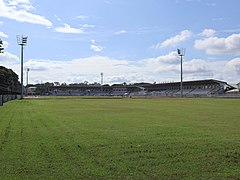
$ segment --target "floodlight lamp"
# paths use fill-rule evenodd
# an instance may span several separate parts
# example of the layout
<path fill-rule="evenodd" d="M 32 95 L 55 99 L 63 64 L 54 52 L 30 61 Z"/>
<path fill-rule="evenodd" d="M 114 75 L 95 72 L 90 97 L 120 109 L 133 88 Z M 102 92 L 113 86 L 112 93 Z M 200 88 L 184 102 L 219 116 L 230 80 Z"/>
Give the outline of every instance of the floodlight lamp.
<path fill-rule="evenodd" d="M 25 44 L 27 43 L 27 37 L 23 37 L 22 39 L 22 43 Z"/>
<path fill-rule="evenodd" d="M 27 44 L 27 38 L 29 37 L 25 36 L 25 37 L 22 35 L 18 35 L 17 38 L 18 45 L 22 45 L 23 46 Z"/>
<path fill-rule="evenodd" d="M 181 55 L 181 51 L 182 50 L 178 49 L 177 50 L 178 55 Z"/>

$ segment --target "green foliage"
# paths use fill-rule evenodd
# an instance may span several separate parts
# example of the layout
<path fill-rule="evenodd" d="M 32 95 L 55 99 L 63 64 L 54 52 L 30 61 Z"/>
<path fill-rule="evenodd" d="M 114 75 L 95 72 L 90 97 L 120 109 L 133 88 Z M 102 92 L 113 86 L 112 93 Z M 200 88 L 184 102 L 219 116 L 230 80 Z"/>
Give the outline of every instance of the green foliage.
<path fill-rule="evenodd" d="M 36 87 L 36 94 L 43 95 L 48 95 L 49 91 L 50 91 L 50 87 L 54 86 L 54 83 L 51 83 L 47 82 L 45 83 L 33 85 Z"/>
<path fill-rule="evenodd" d="M 2 66 L 0 66 L 0 94 L 3 93 L 10 93 L 8 94 L 14 93 L 18 93 L 20 90 L 20 84 L 18 80 L 18 76 L 15 72 L 10 69 L 8 69 Z"/>
<path fill-rule="evenodd" d="M 4 47 L 3 46 L 3 42 L 0 38 L 0 53 L 3 53 Z"/>
<path fill-rule="evenodd" d="M 13 101 L 0 108 L 0 179 L 238 179 L 240 175 L 240 116 L 239 107 L 240 99 L 83 99 L 74 97 L 58 98 L 53 98 Z"/>

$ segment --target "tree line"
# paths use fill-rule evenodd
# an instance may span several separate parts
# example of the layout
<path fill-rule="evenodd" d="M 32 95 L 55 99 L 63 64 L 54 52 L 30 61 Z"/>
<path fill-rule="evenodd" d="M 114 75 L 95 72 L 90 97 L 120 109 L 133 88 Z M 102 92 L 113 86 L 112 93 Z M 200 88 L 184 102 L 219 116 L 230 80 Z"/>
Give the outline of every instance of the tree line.
<path fill-rule="evenodd" d="M 3 66 L 0 66 L 0 94 L 19 94 L 21 91 L 21 86 L 19 81 L 18 80 L 18 75 L 11 69 L 9 69 Z"/>

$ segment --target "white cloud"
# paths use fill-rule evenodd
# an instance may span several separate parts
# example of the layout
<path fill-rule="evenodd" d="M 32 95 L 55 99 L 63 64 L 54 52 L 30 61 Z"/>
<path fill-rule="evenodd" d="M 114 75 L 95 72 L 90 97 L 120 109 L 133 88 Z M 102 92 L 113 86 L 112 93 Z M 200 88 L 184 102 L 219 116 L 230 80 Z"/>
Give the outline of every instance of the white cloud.
<path fill-rule="evenodd" d="M 207 54 L 213 55 L 222 54 L 240 54 L 240 34 L 232 34 L 232 35 L 225 38 L 211 37 L 195 41 L 195 48 L 205 50 Z"/>
<path fill-rule="evenodd" d="M 233 73 L 237 73 L 240 77 L 240 58 L 236 58 L 232 60 L 228 62 L 227 62 L 226 66 L 226 70 Z"/>
<path fill-rule="evenodd" d="M 131 68 L 128 61 L 124 60 L 111 59 L 107 57 L 93 56 L 93 57 L 74 59 L 70 61 L 65 61 L 43 60 L 31 60 L 25 63 L 26 67 L 30 68 L 31 72 L 30 81 L 34 81 L 39 80 L 44 82 L 48 81 L 52 82 L 56 81 L 63 82 L 76 82 L 76 80 L 82 82 L 86 80 L 90 82 L 94 82 L 99 80 L 100 73 L 104 71 L 105 79 L 107 81 L 111 81 L 112 78 L 120 77 L 120 76 L 124 75 L 124 71 L 127 69 L 131 74 L 135 68 Z"/>
<path fill-rule="evenodd" d="M 99 82 L 100 73 L 103 72 L 105 77 L 105 83 L 119 83 L 126 82 L 130 83 L 137 82 L 147 82 L 180 81 L 180 61 L 172 52 L 167 55 L 159 56 L 160 57 L 146 59 L 135 62 L 122 59 L 113 59 L 108 57 L 98 56 L 91 56 L 93 57 L 75 59 L 68 61 L 38 60 L 31 60 L 25 63 L 25 66 L 31 68 L 31 81 L 40 80 L 44 82 L 48 81 L 52 82 L 56 81 L 69 83 L 74 82 L 82 82 L 86 80 L 90 82 Z M 184 80 L 211 79 L 211 78 L 233 82 L 238 82 L 240 77 L 239 68 L 240 59 L 235 59 L 228 61 L 220 61 L 210 62 L 200 59 L 194 59 L 192 60 L 183 62 L 183 73 Z M 175 58 L 176 62 L 171 61 Z"/>
<path fill-rule="evenodd" d="M 0 53 L 0 64 L 2 64 L 2 65 L 6 63 L 7 64 L 17 63 L 19 60 L 19 58 L 15 55 L 8 52 L 3 52 L 5 53 Z"/>
<path fill-rule="evenodd" d="M 8 38 L 8 35 L 3 32 L 0 31 L 0 37 L 7 38 Z"/>
<path fill-rule="evenodd" d="M 29 0 L 12 0 L 8 1 L 8 4 L 6 5 L 11 6 L 13 7 L 18 6 L 18 8 L 26 10 L 31 10 L 35 9 L 32 5 Z"/>
<path fill-rule="evenodd" d="M 96 52 L 101 52 L 103 49 L 104 48 L 99 45 L 92 45 L 94 44 L 90 45 L 90 49 L 91 49 Z"/>
<path fill-rule="evenodd" d="M 56 26 L 55 31 L 61 33 L 76 34 L 84 34 L 87 28 L 94 28 L 95 26 L 96 25 L 83 24 L 85 25 L 80 25 L 79 24 L 80 28 L 74 28 L 69 25 L 70 24 L 64 23 L 63 22 L 63 27 L 57 27 Z M 59 19 L 60 22 L 62 20 L 56 16 L 54 16 L 58 19 Z"/>
<path fill-rule="evenodd" d="M 116 59 L 103 56 L 95 56 L 64 61 L 35 59 L 28 60 L 24 63 L 25 68 L 30 68 L 30 83 L 41 82 L 53 82 L 57 81 L 70 83 L 77 82 L 77 83 L 86 81 L 91 82 L 99 82 L 100 78 L 100 73 L 104 72 L 104 82 L 109 84 L 128 82 L 128 83 L 141 82 L 153 82 L 180 81 L 180 60 L 175 51 L 158 57 L 144 59 L 137 61 L 132 61 L 124 59 Z M 240 76 L 240 58 L 235 58 L 235 59 L 220 61 L 209 61 L 201 59 L 183 60 L 183 77 L 184 81 L 189 80 L 212 79 L 217 79 L 229 82 L 230 83 L 235 83 L 239 82 Z M 19 74 L 20 66 L 18 57 L 9 53 L 0 54 L 0 64 L 12 69 Z"/>
<path fill-rule="evenodd" d="M 176 46 L 176 45 L 189 39 L 190 37 L 191 39 L 192 33 L 192 32 L 188 30 L 184 30 L 180 32 L 181 33 L 177 35 L 168 39 L 161 43 L 159 43 L 155 45 L 154 45 L 151 47 L 157 49 L 161 48 L 164 48 L 170 46 Z"/>
<path fill-rule="evenodd" d="M 89 24 L 85 24 L 83 25 L 79 25 L 80 27 L 85 28 L 94 28 L 96 26 L 94 25 Z"/>
<path fill-rule="evenodd" d="M 34 8 L 28 0 L 17 0 L 7 1 L 7 3 L 6 3 L 2 0 L 0 0 L 0 17 L 4 17 L 6 18 L 15 20 L 19 22 L 25 22 L 34 24 L 38 24 L 43 25 L 49 27 L 53 26 L 52 25 L 51 21 L 42 16 L 29 12 L 29 10 L 34 9 Z"/>
<path fill-rule="evenodd" d="M 75 17 L 80 20 L 84 20 L 90 17 L 88 16 L 80 15 Z"/>
<path fill-rule="evenodd" d="M 120 30 L 122 31 L 118 31 L 113 34 L 117 35 L 124 34 L 128 32 L 124 30 Z"/>
<path fill-rule="evenodd" d="M 199 35 L 206 37 L 212 37 L 216 35 L 216 31 L 212 29 L 204 29 L 202 33 Z"/>
<path fill-rule="evenodd" d="M 96 44 L 95 40 L 91 40 L 92 45 L 91 43 L 90 48 L 91 49 L 96 52 L 101 52 L 103 49 L 103 47 L 97 44 Z"/>
<path fill-rule="evenodd" d="M 56 69 L 63 69 L 63 67 L 61 67 L 61 62 L 57 63 L 55 62 L 57 61 L 43 60 L 29 60 L 26 64 L 25 62 L 25 67 L 31 69 L 31 71 L 37 71 L 41 72 L 43 71 L 52 70 L 49 68 Z"/>
<path fill-rule="evenodd" d="M 85 31 L 81 28 L 74 28 L 69 25 L 70 24 L 64 23 L 64 27 L 59 27 L 55 28 L 55 31 L 58 32 L 63 33 L 78 34 L 83 34 L 84 32 Z"/>
<path fill-rule="evenodd" d="M 190 61 L 184 63 L 184 73 L 191 74 L 195 74 L 195 73 L 199 74 L 199 73 L 201 74 L 209 72 L 211 72 L 210 68 L 207 62 L 203 60 L 199 59 L 194 59 Z"/>
<path fill-rule="evenodd" d="M 154 63 L 157 67 L 160 64 L 179 64 L 179 59 L 177 53 L 178 52 L 170 52 L 169 54 L 160 56 L 159 57 L 147 59 L 143 60 L 144 63 L 154 65 Z"/>

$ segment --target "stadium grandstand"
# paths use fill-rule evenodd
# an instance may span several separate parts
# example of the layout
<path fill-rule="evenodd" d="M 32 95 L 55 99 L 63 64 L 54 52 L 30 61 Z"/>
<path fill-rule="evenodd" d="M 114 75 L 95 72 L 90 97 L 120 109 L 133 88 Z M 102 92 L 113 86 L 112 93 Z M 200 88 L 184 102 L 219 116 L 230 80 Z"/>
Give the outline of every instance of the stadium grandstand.
<path fill-rule="evenodd" d="M 240 81 L 237 85 L 237 87 L 240 93 Z"/>
<path fill-rule="evenodd" d="M 70 85 L 58 86 L 54 86 L 50 87 L 49 95 L 66 96 L 66 95 L 85 96 L 118 96 L 129 95 L 129 93 L 137 92 L 141 91 L 141 87 L 139 87 L 135 85 L 127 85 L 119 84 L 115 84 L 111 86 L 107 85 L 100 86 L 102 85 Z"/>
<path fill-rule="evenodd" d="M 188 81 L 183 82 L 183 96 L 188 97 L 209 97 L 214 96 L 221 95 L 230 90 L 234 89 L 234 87 L 230 85 L 225 82 L 211 79 L 209 80 Z M 156 96 L 166 96 L 177 97 L 181 95 L 180 82 L 174 82 L 172 83 L 164 83 L 152 85 L 145 86 L 145 87 L 151 95 Z"/>
<path fill-rule="evenodd" d="M 181 95 L 180 82 L 171 82 L 169 83 L 153 83 L 155 84 L 147 83 L 123 84 L 105 85 L 101 86 L 100 84 L 94 85 L 71 85 L 51 86 L 49 89 L 48 95 L 61 96 L 142 96 L 165 97 L 180 97 Z M 225 82 L 217 80 L 212 79 L 208 80 L 188 81 L 183 82 L 183 97 L 211 97 L 223 95 L 228 91 L 232 90 L 237 88 L 232 86 Z"/>

